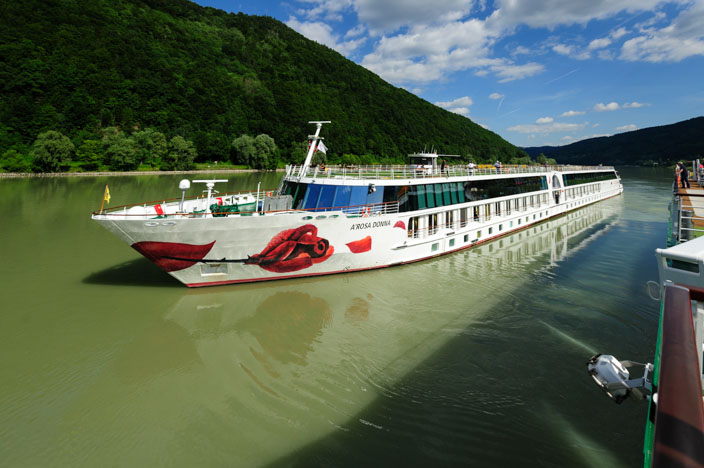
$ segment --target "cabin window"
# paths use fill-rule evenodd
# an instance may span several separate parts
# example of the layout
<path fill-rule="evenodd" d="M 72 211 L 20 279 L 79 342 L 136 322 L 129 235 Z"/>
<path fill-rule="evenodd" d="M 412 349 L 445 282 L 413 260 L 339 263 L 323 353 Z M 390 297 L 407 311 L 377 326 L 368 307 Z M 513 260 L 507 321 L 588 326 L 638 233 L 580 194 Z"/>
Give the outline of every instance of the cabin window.
<path fill-rule="evenodd" d="M 430 235 L 432 235 L 436 233 L 437 229 L 437 213 L 435 213 L 428 216 L 428 230 Z"/>
<path fill-rule="evenodd" d="M 369 188 L 367 187 L 368 193 L 366 199 L 366 204 L 370 205 L 371 204 L 380 204 L 383 202 L 385 187 L 380 185 L 376 185 L 374 191 L 369 192 Z"/>
<path fill-rule="evenodd" d="M 439 248 L 439 243 L 433 243 L 431 247 L 431 251 L 434 252 L 438 250 Z"/>
<path fill-rule="evenodd" d="M 467 234 L 465 234 L 463 238 L 463 240 L 465 243 L 468 242 L 469 238 L 469 235 Z"/>
<path fill-rule="evenodd" d="M 450 193 L 451 204 L 455 204 L 459 203 L 458 195 L 457 190 L 457 185 L 459 184 L 453 183 L 452 184 L 448 184 Z"/>
<path fill-rule="evenodd" d="M 478 230 L 477 233 L 477 239 L 480 239 L 482 235 L 482 231 L 480 230 Z"/>
<path fill-rule="evenodd" d="M 443 195 L 443 193 L 442 184 L 435 184 L 433 185 L 435 192 L 435 198 L 436 206 L 438 207 L 445 206 Z"/>
<path fill-rule="evenodd" d="M 338 186 L 335 195 L 333 202 L 333 206 L 338 207 L 344 207 L 350 205 L 350 198 L 352 190 L 351 186 Z"/>
<path fill-rule="evenodd" d="M 463 203 L 467 201 L 468 201 L 465 196 L 465 192 L 463 183 L 459 182 L 455 182 L 455 191 L 457 195 L 458 199 L 458 203 Z"/>
<path fill-rule="evenodd" d="M 426 197 L 427 207 L 429 208 L 433 208 L 436 206 L 435 199 L 435 193 L 433 184 L 429 184 L 425 186 L 426 192 Z"/>
<path fill-rule="evenodd" d="M 493 232 L 493 227 L 489 227 L 488 229 L 488 233 L 490 236 Z"/>
<path fill-rule="evenodd" d="M 495 212 L 497 216 L 500 216 L 501 214 L 501 202 L 497 202 L 496 204 L 495 202 Z"/>
<path fill-rule="evenodd" d="M 453 238 L 454 239 L 450 239 L 449 242 L 449 246 L 452 247 L 455 245 L 455 239 Z"/>
<path fill-rule="evenodd" d="M 408 229 L 408 237 L 411 238 L 417 238 L 419 229 L 418 222 L 418 217 L 412 217 L 409 219 L 407 231 Z"/>
<path fill-rule="evenodd" d="M 349 206 L 353 206 L 358 207 L 366 203 L 366 199 L 368 188 L 367 186 L 353 186 L 351 192 Z"/>
<path fill-rule="evenodd" d="M 324 185 L 322 188 L 319 198 L 317 206 L 319 208 L 329 208 L 333 206 L 333 201 L 335 194 L 336 186 Z"/>
<path fill-rule="evenodd" d="M 667 258 L 666 260 L 667 266 L 671 268 L 685 271 L 695 273 L 699 273 L 699 264 L 697 263 L 680 260 L 671 259 Z"/>
<path fill-rule="evenodd" d="M 305 209 L 316 208 L 322 187 L 321 185 L 315 184 L 310 184 L 307 191 L 303 202 L 303 206 Z"/>
<path fill-rule="evenodd" d="M 447 206 L 456 203 L 456 199 L 454 202 L 452 200 L 450 184 L 448 183 L 443 183 L 442 186 L 442 190 L 444 205 Z"/>
<path fill-rule="evenodd" d="M 489 220 L 491 217 L 491 207 L 489 204 L 485 204 L 487 205 L 484 205 L 484 212 L 485 210 L 484 218 L 485 220 Z"/>
<path fill-rule="evenodd" d="M 479 220 L 479 208 L 478 206 L 474 206 L 473 209 L 473 217 L 475 222 L 478 222 Z"/>
<path fill-rule="evenodd" d="M 467 218 L 468 210 L 467 208 L 464 208 L 460 209 L 460 227 L 465 227 L 467 224 Z"/>
<path fill-rule="evenodd" d="M 447 211 L 445 214 L 445 218 L 446 228 L 450 229 L 453 228 L 454 222 L 454 220 L 453 211 Z"/>
<path fill-rule="evenodd" d="M 425 209 L 427 206 L 426 202 L 425 189 L 425 185 L 418 185 L 411 188 L 415 193 L 412 192 L 412 196 L 415 200 L 417 205 L 417 209 Z"/>

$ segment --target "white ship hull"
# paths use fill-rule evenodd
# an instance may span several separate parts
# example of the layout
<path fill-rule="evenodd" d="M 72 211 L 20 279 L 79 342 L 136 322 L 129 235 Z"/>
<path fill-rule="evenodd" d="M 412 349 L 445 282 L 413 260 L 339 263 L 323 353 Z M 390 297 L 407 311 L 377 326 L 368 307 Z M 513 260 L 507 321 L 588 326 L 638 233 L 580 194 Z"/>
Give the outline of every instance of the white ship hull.
<path fill-rule="evenodd" d="M 207 213 L 195 215 L 175 202 L 155 212 L 146 207 L 134 215 L 134 208 L 93 215 L 94 219 L 187 286 L 192 287 L 272 280 L 358 271 L 411 263 L 468 248 L 525 228 L 589 204 L 620 194 L 623 189 L 619 178 L 591 183 L 576 189 L 549 182 L 565 172 L 546 171 L 541 174 L 548 180 L 548 188 L 541 191 L 403 212 L 362 208 L 353 213 L 349 209 L 295 210 L 228 214 L 220 217 Z M 487 180 L 487 176 L 434 177 L 426 182 L 464 182 L 474 180 Z M 209 207 L 210 198 L 200 200 L 201 206 Z M 392 183 L 413 183 L 412 179 Z M 165 216 L 156 216 L 157 212 L 164 210 Z M 493 178 L 508 178 L 501 173 Z M 356 180 L 357 185 L 370 182 Z M 379 186 L 386 181 L 374 180 Z M 169 214 L 168 206 L 172 207 L 173 216 Z M 325 180 L 316 180 L 318 184 L 325 184 Z"/>

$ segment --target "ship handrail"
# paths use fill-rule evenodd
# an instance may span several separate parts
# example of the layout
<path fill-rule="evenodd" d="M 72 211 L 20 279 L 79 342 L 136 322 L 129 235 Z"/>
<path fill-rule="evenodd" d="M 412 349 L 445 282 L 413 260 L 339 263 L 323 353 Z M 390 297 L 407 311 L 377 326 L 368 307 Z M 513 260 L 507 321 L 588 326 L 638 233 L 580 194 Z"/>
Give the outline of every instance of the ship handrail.
<path fill-rule="evenodd" d="M 164 219 L 173 217 L 190 218 L 196 217 L 199 218 L 216 215 L 214 217 L 249 216 L 256 214 L 266 215 L 273 214 L 296 213 L 309 214 L 322 212 L 340 211 L 349 216 L 358 216 L 362 217 L 386 214 L 394 214 L 399 212 L 399 201 L 394 201 L 357 205 L 305 208 L 291 208 L 280 210 L 274 210 L 260 211 L 255 210 L 230 213 L 213 212 L 208 209 L 201 212 L 183 212 L 167 213 L 157 216 L 151 213 L 127 213 L 127 209 L 134 207 L 153 206 L 149 204 L 140 203 L 111 208 L 110 211 L 106 210 L 101 211 L 97 210 L 93 212 L 93 216 L 133 218 L 136 219 L 150 219 L 155 218 Z M 179 199 L 171 199 L 171 202 L 181 200 Z M 157 204 L 164 202 L 151 202 Z"/>
<path fill-rule="evenodd" d="M 465 165 L 449 165 L 443 170 L 439 167 L 434 168 L 425 166 L 419 167 L 412 165 L 337 165 L 321 167 L 317 166 L 310 166 L 301 174 L 302 166 L 294 165 L 287 166 L 287 178 L 292 179 L 308 178 L 319 179 L 366 180 L 403 179 L 434 179 L 451 177 L 484 176 L 502 174 L 541 174 L 555 171 L 560 172 L 587 171 L 614 171 L 614 166 L 587 166 L 567 165 L 545 166 L 521 165 L 503 165 L 499 168 L 486 164 L 470 168 Z"/>
<path fill-rule="evenodd" d="M 672 215 L 670 220 L 669 227 L 668 246 L 670 246 L 689 241 L 697 237 L 704 235 L 704 227 L 698 227 L 697 224 L 704 225 L 704 216 L 696 214 L 704 212 L 704 193 L 681 193 L 675 192 L 673 201 L 674 205 L 670 207 Z M 689 202 L 685 201 L 684 197 L 689 198 Z"/>
<path fill-rule="evenodd" d="M 699 364 L 700 352 L 695 336 L 692 308 L 692 300 L 704 302 L 704 289 L 665 282 L 664 287 L 664 297 L 662 304 L 660 327 L 656 355 L 655 377 L 657 396 L 657 402 L 651 401 L 649 419 L 653 422 L 652 447 L 646 447 L 646 463 L 651 456 L 652 466 L 693 465 L 704 465 L 704 406 L 702 398 L 702 385 L 701 372 Z"/>
<path fill-rule="evenodd" d="M 181 201 L 181 197 L 174 197 L 172 198 L 167 198 L 122 205 L 104 208 L 102 212 L 99 210 L 92 212 L 93 215 L 116 214 L 115 211 L 123 210 L 135 207 L 153 206 L 159 204 L 177 203 Z M 251 191 L 227 192 L 219 192 L 212 199 L 250 195 L 256 196 L 257 192 L 249 190 Z M 190 201 L 207 198 L 207 195 L 200 193 L 201 194 L 188 196 L 183 199 L 186 201 Z M 258 194 L 276 193 L 276 189 L 271 188 L 269 189 L 260 189 Z M 121 215 L 125 213 L 118 213 Z"/>

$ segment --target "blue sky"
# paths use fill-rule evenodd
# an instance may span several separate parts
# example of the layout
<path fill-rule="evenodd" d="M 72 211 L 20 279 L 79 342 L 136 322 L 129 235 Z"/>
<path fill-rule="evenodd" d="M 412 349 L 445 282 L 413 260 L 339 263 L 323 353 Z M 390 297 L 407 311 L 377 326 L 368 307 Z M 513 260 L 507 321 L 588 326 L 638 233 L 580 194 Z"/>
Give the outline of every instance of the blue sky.
<path fill-rule="evenodd" d="M 579 140 L 672 123 L 704 115 L 704 0 L 661 1 L 645 0 L 290 0 L 283 2 L 266 0 L 197 0 L 199 4 L 233 12 L 274 17 L 309 38 L 330 47 L 394 85 L 403 88 L 436 105 L 465 116 L 518 146 L 562 145 Z M 311 120 L 327 118 L 312 115 Z"/>

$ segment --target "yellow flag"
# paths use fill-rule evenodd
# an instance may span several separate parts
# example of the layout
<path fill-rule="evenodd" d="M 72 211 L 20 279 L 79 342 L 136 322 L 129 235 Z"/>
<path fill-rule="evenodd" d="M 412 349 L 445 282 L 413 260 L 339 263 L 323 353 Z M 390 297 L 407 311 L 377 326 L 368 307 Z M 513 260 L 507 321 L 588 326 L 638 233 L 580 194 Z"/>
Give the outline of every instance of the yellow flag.
<path fill-rule="evenodd" d="M 104 196 L 104 201 L 108 203 L 109 205 L 110 201 L 110 195 L 108 185 L 106 184 Z"/>

